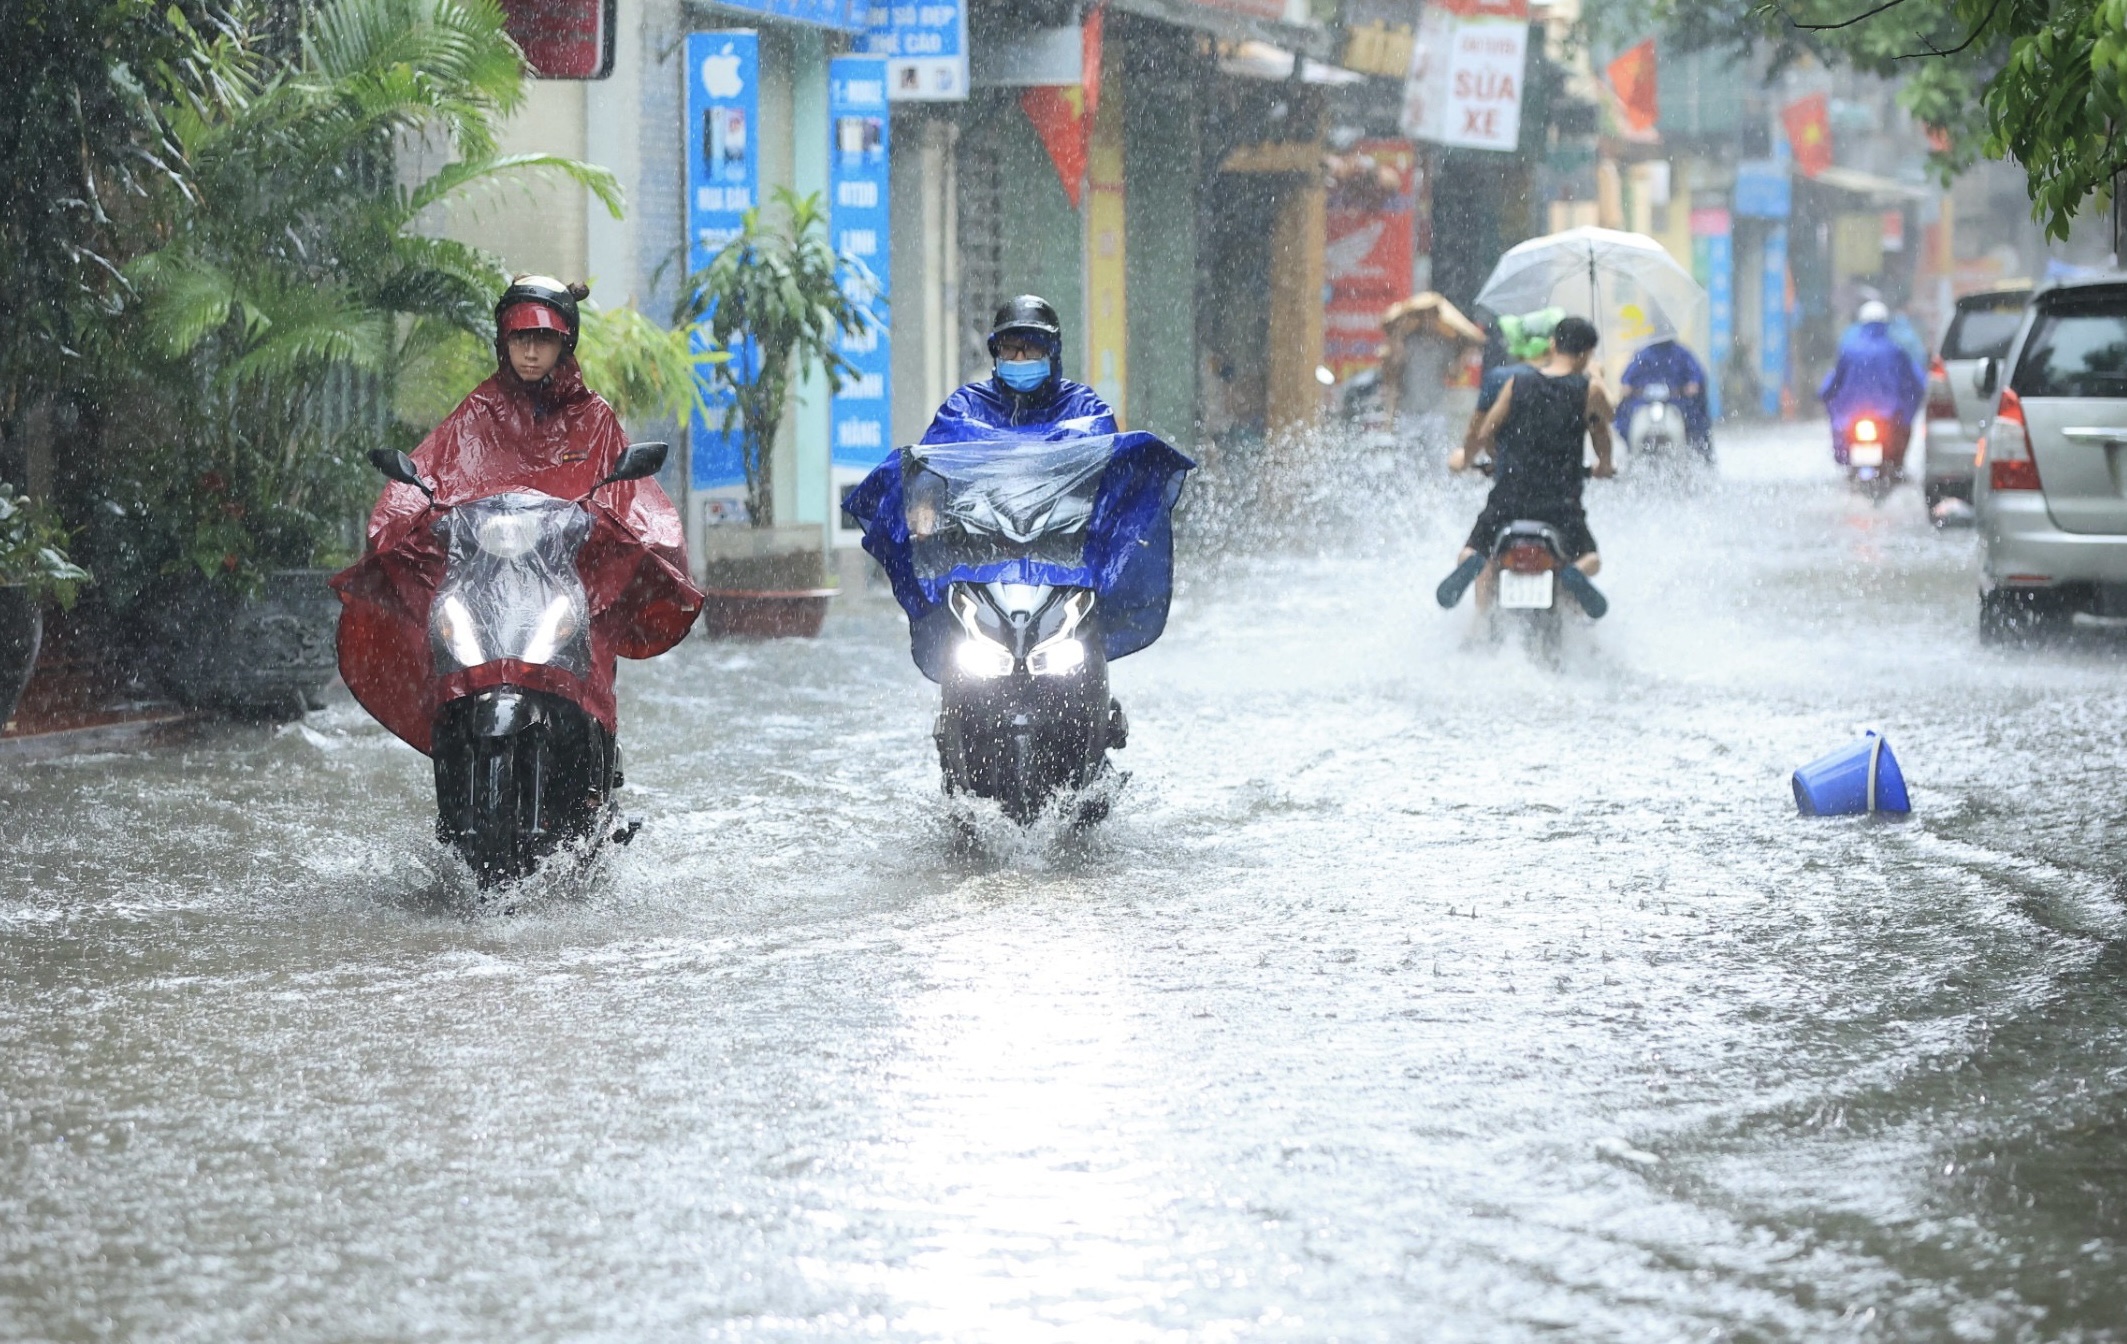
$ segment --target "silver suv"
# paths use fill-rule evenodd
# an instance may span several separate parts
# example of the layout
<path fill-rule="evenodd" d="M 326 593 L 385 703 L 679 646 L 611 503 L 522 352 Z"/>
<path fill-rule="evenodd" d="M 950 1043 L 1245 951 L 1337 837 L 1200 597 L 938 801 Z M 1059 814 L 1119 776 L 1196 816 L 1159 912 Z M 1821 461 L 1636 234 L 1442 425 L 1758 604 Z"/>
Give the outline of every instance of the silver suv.
<path fill-rule="evenodd" d="M 1978 391 L 1997 398 L 1983 437 L 1974 483 L 1975 507 L 1984 543 L 1980 590 L 1981 638 L 1992 640 L 2087 615 L 2127 618 L 2127 276 L 2068 283 L 2037 292 L 2004 362 L 1982 358 L 1975 375 Z"/>
<path fill-rule="evenodd" d="M 1948 498 L 1971 503 L 1975 448 L 1994 398 L 1979 392 L 1974 377 L 1983 359 L 2004 360 L 2021 323 L 2032 289 L 2028 282 L 2002 284 L 1958 299 L 1932 366 L 1928 383 L 1926 450 L 1923 477 L 1923 504 L 1939 526 L 1946 516 L 1938 507 Z"/>

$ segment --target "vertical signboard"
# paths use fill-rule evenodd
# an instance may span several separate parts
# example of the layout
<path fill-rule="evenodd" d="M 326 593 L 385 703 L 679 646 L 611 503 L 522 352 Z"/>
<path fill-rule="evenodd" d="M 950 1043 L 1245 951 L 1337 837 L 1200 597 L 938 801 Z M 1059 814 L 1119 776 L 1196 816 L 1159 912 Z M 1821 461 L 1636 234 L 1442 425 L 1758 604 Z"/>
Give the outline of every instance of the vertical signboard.
<path fill-rule="evenodd" d="M 845 56 L 832 59 L 829 68 L 829 167 L 831 232 L 838 252 L 862 265 L 844 267 L 839 275 L 846 294 L 870 310 L 875 320 L 863 333 L 841 335 L 838 347 L 855 371 L 831 399 L 831 458 L 836 467 L 868 469 L 883 461 L 892 446 L 889 434 L 890 384 L 889 113 L 886 96 L 886 61 L 876 56 Z"/>
<path fill-rule="evenodd" d="M 1378 365 L 1385 309 L 1412 294 L 1416 231 L 1416 197 L 1418 182 L 1415 147 L 1403 140 L 1365 140 L 1333 162 L 1326 214 L 1325 280 L 1330 291 L 1325 323 L 1324 361 L 1341 383 L 1355 374 Z"/>
<path fill-rule="evenodd" d="M 1111 82 L 1101 93 L 1088 142 L 1085 203 L 1087 326 L 1087 380 L 1115 411 L 1119 423 L 1127 423 L 1126 189 L 1123 158 L 1121 88 Z"/>
<path fill-rule="evenodd" d="M 506 30 L 522 51 L 529 74 L 534 78 L 566 80 L 600 80 L 612 74 L 617 16 L 616 0 L 501 0 Z"/>
<path fill-rule="evenodd" d="M 966 0 L 871 0 L 862 47 L 863 53 L 886 58 L 887 94 L 890 101 L 965 101 L 969 90 Z"/>
<path fill-rule="evenodd" d="M 704 266 L 741 230 L 743 213 L 759 203 L 759 153 L 758 36 L 750 29 L 690 33 L 686 41 L 686 176 L 687 266 L 690 272 Z M 744 461 L 738 435 L 721 431 L 721 414 L 730 397 L 712 393 L 707 420 L 698 413 L 693 421 L 690 484 L 697 492 L 744 483 Z M 741 501 L 714 495 L 705 505 L 715 521 L 738 520 L 744 509 Z M 743 361 L 746 353 L 735 350 L 735 359 Z"/>
<path fill-rule="evenodd" d="M 1734 328 L 1733 218 L 1726 208 L 1694 209 L 1690 215 L 1695 277 L 1709 294 L 1709 326 L 1707 335 L 1708 399 L 1710 412 L 1717 420 L 1723 412 L 1721 401 L 1722 372 L 1731 356 Z"/>
<path fill-rule="evenodd" d="M 1789 377 L 1788 324 L 1787 303 L 1788 233 L 1785 224 L 1769 228 L 1764 241 L 1762 275 L 1762 324 L 1759 379 L 1761 391 L 1761 410 L 1768 415 L 1779 415 Z"/>
<path fill-rule="evenodd" d="M 1448 0 L 1441 4 L 1428 4 L 1422 13 L 1406 81 L 1401 126 L 1406 135 L 1443 145 L 1511 152 L 1518 149 L 1529 23 L 1528 0 Z"/>

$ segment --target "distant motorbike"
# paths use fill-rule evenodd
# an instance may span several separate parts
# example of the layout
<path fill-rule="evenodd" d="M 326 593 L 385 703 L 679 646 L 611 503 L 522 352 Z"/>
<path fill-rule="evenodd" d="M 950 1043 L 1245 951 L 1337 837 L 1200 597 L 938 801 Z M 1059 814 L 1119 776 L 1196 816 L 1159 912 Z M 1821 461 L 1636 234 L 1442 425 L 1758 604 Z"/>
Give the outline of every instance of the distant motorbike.
<path fill-rule="evenodd" d="M 1901 478 L 1911 425 L 1900 418 L 1865 412 L 1852 419 L 1838 439 L 1835 457 L 1846 468 L 1849 486 L 1878 506 L 1884 501 Z"/>
<path fill-rule="evenodd" d="M 1640 388 L 1637 393 L 1638 404 L 1629 421 L 1626 446 L 1628 459 L 1636 464 L 1673 465 L 1686 461 L 1689 448 L 1688 435 L 1682 411 L 1672 402 L 1670 386 L 1663 383 L 1653 383 Z"/>
<path fill-rule="evenodd" d="M 438 813 L 437 836 L 458 851 L 483 886 L 520 879 L 566 843 L 631 840 L 639 822 L 621 823 L 614 795 L 623 782 L 619 744 L 571 690 L 592 675 L 591 608 L 577 560 L 595 526 L 587 506 L 599 488 L 656 475 L 669 453 L 665 443 L 631 444 L 599 486 L 574 501 L 527 490 L 502 493 L 440 510 L 434 528 L 447 558 L 427 612 L 431 672 L 438 681 L 478 687 L 442 700 L 433 722 L 431 751 Z M 377 449 L 370 460 L 385 476 L 434 496 L 405 453 Z"/>

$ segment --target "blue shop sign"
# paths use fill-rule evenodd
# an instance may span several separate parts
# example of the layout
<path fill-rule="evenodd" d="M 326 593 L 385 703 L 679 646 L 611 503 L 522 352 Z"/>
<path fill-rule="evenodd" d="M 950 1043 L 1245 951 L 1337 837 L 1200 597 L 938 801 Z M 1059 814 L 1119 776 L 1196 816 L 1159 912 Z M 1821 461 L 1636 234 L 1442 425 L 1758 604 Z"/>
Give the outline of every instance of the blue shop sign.
<path fill-rule="evenodd" d="M 700 270 L 741 231 L 744 213 L 759 204 L 759 41 L 751 29 L 689 33 L 686 42 L 686 94 L 684 106 L 688 152 L 685 178 L 688 270 Z M 697 412 L 692 425 L 691 484 L 699 490 L 744 481 L 744 463 L 738 433 L 726 434 L 721 429 L 722 412 L 731 400 L 729 394 L 710 391 L 708 417 Z M 733 360 L 743 369 L 751 351 L 737 349 Z"/>
<path fill-rule="evenodd" d="M 1786 165 L 1773 160 L 1745 161 L 1738 165 L 1732 209 L 1736 215 L 1755 218 L 1784 219 L 1790 217 L 1792 192 L 1791 179 Z"/>
<path fill-rule="evenodd" d="M 829 28 L 845 32 L 861 32 L 865 27 L 870 0 L 715 0 L 720 8 L 748 12 L 779 20 Z"/>
<path fill-rule="evenodd" d="M 837 253 L 853 262 L 838 273 L 845 292 L 871 312 L 873 321 L 864 332 L 840 336 L 840 353 L 855 369 L 830 401 L 832 460 L 836 466 L 871 468 L 890 453 L 890 263 L 889 162 L 891 117 L 887 97 L 887 59 L 877 56 L 843 56 L 831 60 L 829 70 L 829 168 L 831 233 Z"/>
<path fill-rule="evenodd" d="M 886 57 L 888 100 L 892 101 L 962 101 L 968 97 L 969 81 L 966 0 L 866 0 L 868 11 L 861 49 L 865 54 Z"/>

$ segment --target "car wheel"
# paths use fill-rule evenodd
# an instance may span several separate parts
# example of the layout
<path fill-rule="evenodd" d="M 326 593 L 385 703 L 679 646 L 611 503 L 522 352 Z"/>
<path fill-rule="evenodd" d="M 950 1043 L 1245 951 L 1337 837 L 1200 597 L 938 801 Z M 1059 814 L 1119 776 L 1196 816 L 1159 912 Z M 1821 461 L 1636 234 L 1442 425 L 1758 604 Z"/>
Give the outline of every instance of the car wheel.
<path fill-rule="evenodd" d="M 1992 645 L 2022 644 L 2065 627 L 2069 613 L 2056 594 L 2042 591 L 1996 589 L 1979 595 L 1979 633 L 1981 642 Z"/>

